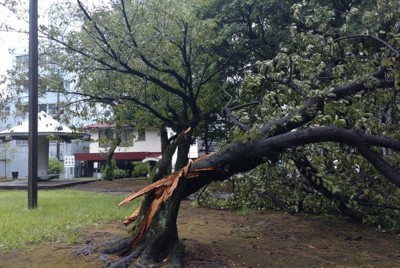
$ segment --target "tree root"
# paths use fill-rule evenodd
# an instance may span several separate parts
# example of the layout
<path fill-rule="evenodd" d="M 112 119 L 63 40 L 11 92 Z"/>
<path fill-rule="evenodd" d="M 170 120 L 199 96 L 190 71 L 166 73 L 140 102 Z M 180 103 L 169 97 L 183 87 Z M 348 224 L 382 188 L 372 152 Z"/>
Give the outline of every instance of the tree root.
<path fill-rule="evenodd" d="M 122 257 L 116 261 L 109 264 L 107 267 L 112 268 L 119 268 L 136 267 L 140 268 L 157 267 L 168 267 L 179 268 L 183 267 L 184 249 L 182 244 L 178 240 L 169 247 L 162 250 L 165 252 L 158 252 L 158 260 L 155 256 L 154 251 L 157 246 L 153 243 L 149 243 L 145 241 L 136 246 L 134 250 L 128 255 Z"/>
<path fill-rule="evenodd" d="M 108 243 L 108 245 L 99 250 L 101 253 L 106 254 L 114 254 L 121 255 L 125 253 L 127 248 L 128 248 L 133 239 L 132 237 L 121 237 L 123 238 L 118 238 Z"/>
<path fill-rule="evenodd" d="M 104 242 L 95 244 L 90 244 L 86 245 L 83 249 L 78 250 L 77 253 L 79 255 L 89 255 L 97 253 L 110 254 L 115 254 L 119 255 L 123 253 L 126 249 L 127 245 L 128 247 L 132 240 L 132 238 L 131 237 L 121 236 L 113 239 L 109 241 Z"/>
<path fill-rule="evenodd" d="M 134 248 L 131 252 L 127 253 L 127 250 L 134 238 L 133 236 L 127 237 L 125 236 L 116 238 L 108 241 L 93 245 L 87 245 L 76 253 L 79 255 L 88 255 L 97 254 L 99 258 L 104 264 L 105 267 L 116 268 L 141 267 L 145 268 L 150 267 L 169 267 L 180 268 L 184 266 L 183 262 L 184 256 L 184 247 L 178 239 L 175 239 L 161 248 L 159 246 L 159 240 L 155 239 L 154 234 L 147 234 Z"/>
<path fill-rule="evenodd" d="M 117 261 L 114 262 L 109 265 L 108 267 L 113 268 L 126 268 L 130 266 L 133 262 L 133 261 L 139 257 L 142 252 L 142 249 L 139 248 L 135 250 L 128 255 L 123 257 Z"/>

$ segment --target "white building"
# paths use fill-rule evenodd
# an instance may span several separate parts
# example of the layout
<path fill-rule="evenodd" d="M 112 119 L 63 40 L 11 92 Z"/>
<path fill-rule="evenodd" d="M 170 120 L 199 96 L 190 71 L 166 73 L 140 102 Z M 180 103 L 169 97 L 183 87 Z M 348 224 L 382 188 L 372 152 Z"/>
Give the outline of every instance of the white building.
<path fill-rule="evenodd" d="M 132 127 L 124 127 L 120 144 L 116 149 L 113 155 L 113 159 L 117 160 L 117 166 L 122 169 L 128 170 L 132 170 L 134 162 L 142 161 L 147 158 L 156 159 L 161 157 L 161 142 L 159 130 L 153 127 L 146 127 L 144 131 L 138 131 Z M 89 148 L 89 152 L 79 152 L 75 153 L 75 161 L 79 162 L 82 168 L 80 172 L 83 176 L 93 176 L 95 172 L 101 170 L 104 166 L 106 158 L 106 154 L 110 147 L 109 140 L 113 135 L 113 126 L 108 124 L 93 124 L 85 127 L 89 135 L 90 133 L 91 140 Z"/>
<path fill-rule="evenodd" d="M 113 155 L 113 159 L 115 159 L 119 168 L 132 171 L 134 162 L 158 161 L 161 157 L 161 142 L 160 131 L 154 127 L 146 127 L 144 131 L 139 131 L 133 127 L 124 127 L 120 144 L 116 149 Z M 74 154 L 76 161 L 80 162 L 81 168 L 81 174 L 85 176 L 93 176 L 95 171 L 100 171 L 104 166 L 106 158 L 106 154 L 111 145 L 107 143 L 107 138 L 112 138 L 113 134 L 113 126 L 108 124 L 93 124 L 85 127 L 90 135 L 92 140 L 89 147 L 89 152 L 82 152 Z M 194 159 L 198 157 L 198 146 L 197 141 L 190 147 L 189 158 Z M 170 137 L 175 134 L 170 130 L 168 130 L 168 136 Z M 172 161 L 175 162 L 176 158 L 176 153 Z"/>
<path fill-rule="evenodd" d="M 65 155 L 71 155 L 76 151 L 83 151 L 84 142 L 78 140 L 86 135 L 74 133 L 70 128 L 62 125 L 44 112 L 38 113 L 38 176 L 45 178 L 48 174 L 48 163 L 49 157 L 58 157 L 62 160 Z M 18 174 L 19 179 L 28 177 L 28 145 L 29 123 L 28 118 L 20 124 L 2 131 L 0 131 L 0 158 L 0 176 L 8 178 L 12 175 Z M 71 140 L 76 139 L 76 142 Z M 61 178 L 64 175 L 60 174 Z"/>

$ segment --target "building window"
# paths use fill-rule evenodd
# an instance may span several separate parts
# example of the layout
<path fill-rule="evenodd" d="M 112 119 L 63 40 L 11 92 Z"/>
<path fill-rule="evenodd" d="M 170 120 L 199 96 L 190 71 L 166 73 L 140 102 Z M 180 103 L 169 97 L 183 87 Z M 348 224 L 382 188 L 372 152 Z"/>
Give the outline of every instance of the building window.
<path fill-rule="evenodd" d="M 138 132 L 138 136 L 136 140 L 137 141 L 145 141 L 146 139 L 145 130 L 139 130 Z"/>
<path fill-rule="evenodd" d="M 120 146 L 123 147 L 132 147 L 133 145 L 133 130 L 131 129 L 124 129 L 121 134 L 121 141 Z"/>
<path fill-rule="evenodd" d="M 55 115 L 57 112 L 57 105 L 54 103 L 50 104 L 48 104 L 47 107 L 47 114 L 51 115 Z"/>
<path fill-rule="evenodd" d="M 47 104 L 39 104 L 38 110 L 40 111 L 38 112 L 46 112 L 47 114 Z"/>
<path fill-rule="evenodd" d="M 28 63 L 29 59 L 29 55 L 27 54 L 23 55 L 19 55 L 15 57 L 17 63 Z"/>
<path fill-rule="evenodd" d="M 111 142 L 113 138 L 113 130 L 108 128 L 109 129 L 100 129 L 99 132 L 99 147 L 109 147 L 111 146 Z"/>
<path fill-rule="evenodd" d="M 53 103 L 48 103 L 50 104 L 39 104 L 38 108 L 39 110 L 39 112 L 45 112 L 49 115 L 52 115 L 63 114 L 63 109 L 60 109 L 58 113 L 57 112 L 57 104 Z"/>
<path fill-rule="evenodd" d="M 29 108 L 28 104 L 16 104 L 16 115 L 19 116 L 26 116 L 28 112 L 28 108 Z"/>
<path fill-rule="evenodd" d="M 7 116 L 7 117 L 11 115 L 11 111 L 10 106 L 7 106 L 3 109 L 5 109 L 5 116 Z"/>
<path fill-rule="evenodd" d="M 16 145 L 28 145 L 29 143 L 29 141 L 27 140 L 16 140 Z"/>
<path fill-rule="evenodd" d="M 64 107 L 58 107 L 58 110 L 57 115 L 63 115 L 64 113 Z"/>

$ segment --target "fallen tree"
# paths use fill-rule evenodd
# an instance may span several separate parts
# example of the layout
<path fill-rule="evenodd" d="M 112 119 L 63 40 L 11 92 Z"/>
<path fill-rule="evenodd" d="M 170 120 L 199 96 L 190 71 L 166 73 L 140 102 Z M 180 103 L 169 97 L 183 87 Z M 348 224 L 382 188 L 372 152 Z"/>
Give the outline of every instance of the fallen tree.
<path fill-rule="evenodd" d="M 264 124 L 255 136 L 253 132 L 247 140 L 231 143 L 215 154 L 207 155 L 191 162 L 181 170 L 162 177 L 165 171 L 160 162 L 157 173 L 153 175 L 153 183 L 142 190 L 128 197 L 119 204 L 123 205 L 140 196 L 145 195 L 142 205 L 126 220 L 125 224 L 135 223 L 137 228 L 133 229 L 132 236 L 122 244 L 129 247 L 112 247 L 125 257 L 111 266 L 114 267 L 127 267 L 133 262 L 139 267 L 157 266 L 163 264 L 168 266 L 179 267 L 183 266 L 183 250 L 178 237 L 176 222 L 179 209 L 180 201 L 213 181 L 223 181 L 235 174 L 248 171 L 267 161 L 279 162 L 279 155 L 287 149 L 313 143 L 332 142 L 346 144 L 354 148 L 395 186 L 400 186 L 400 174 L 373 148 L 387 148 L 396 151 L 400 151 L 400 141 L 395 139 L 381 137 L 353 130 L 333 126 L 329 127 L 311 127 L 307 125 L 323 110 L 325 104 L 363 91 L 376 90 L 385 90 L 394 86 L 394 81 L 384 75 L 385 70 L 380 70 L 372 75 L 380 81 L 371 88 L 362 81 L 338 87 L 331 91 L 329 96 L 308 99 L 300 110 L 281 119 Z M 169 152 L 164 153 L 163 160 L 170 158 L 174 150 L 172 146 Z M 178 138 L 174 144 L 180 143 Z M 118 241 L 117 245 L 121 245 L 121 241 Z M 307 166 L 303 163 L 303 167 Z"/>
<path fill-rule="evenodd" d="M 365 113 L 369 110 L 377 117 L 376 121 L 383 125 L 387 124 L 386 113 L 390 110 L 392 123 L 396 121 L 397 86 L 399 51 L 385 39 L 366 34 L 354 35 L 334 40 L 328 31 L 323 35 L 307 24 L 300 21 L 293 30 L 301 29 L 293 35 L 294 41 L 277 54 L 275 58 L 262 64 L 249 67 L 249 72 L 256 82 L 243 88 L 243 93 L 235 98 L 237 106 L 232 108 L 229 101 L 221 113 L 241 134 L 240 138 L 225 145 L 217 153 L 205 156 L 190 163 L 182 169 L 172 174 L 164 174 L 161 162 L 149 186 L 123 200 L 119 205 L 123 205 L 140 196 L 144 196 L 141 207 L 128 218 L 125 224 L 135 224 L 128 239 L 121 240 L 107 249 L 113 248 L 124 257 L 110 266 L 115 267 L 127 267 L 132 264 L 141 267 L 162 266 L 183 267 L 183 248 L 179 240 L 176 223 L 180 203 L 182 199 L 199 190 L 213 181 L 224 181 L 236 174 L 246 172 L 267 162 L 279 166 L 286 151 L 312 144 L 323 143 L 343 144 L 351 148 L 352 152 L 348 157 L 362 156 L 379 173 L 389 180 L 394 189 L 400 185 L 400 175 L 396 168 L 397 162 L 390 159 L 389 154 L 394 155 L 400 150 L 400 143 L 395 134 L 388 126 L 387 136 L 382 135 L 382 128 L 377 127 L 371 131 L 370 126 L 360 114 Z M 299 172 L 308 182 L 311 187 L 329 198 L 340 202 L 339 209 L 342 213 L 356 216 L 349 204 L 349 198 L 324 186 L 317 174 L 318 170 L 308 155 L 294 161 Z M 291 103 L 289 112 L 264 116 L 257 120 L 249 119 L 246 124 L 234 110 L 260 103 L 266 104 L 268 112 L 275 113 L 274 109 L 281 109 L 287 103 Z M 375 53 L 377 61 L 364 57 L 364 53 Z M 316 12 L 311 4 L 304 14 Z M 169 155 L 165 153 L 162 159 L 168 162 Z M 303 7 L 299 4 L 293 6 L 300 11 Z M 250 109 L 246 113 L 262 114 Z M 348 46 L 340 45 L 344 40 L 348 41 Z M 365 51 L 357 51 L 357 46 L 362 47 Z M 348 12 L 350 5 L 345 7 L 343 12 Z M 251 10 L 242 9 L 242 15 Z M 342 23 L 340 14 L 336 19 Z M 115 248 L 116 244 L 125 246 Z M 361 110 L 360 103 L 365 107 Z M 320 11 L 325 12 L 324 6 Z"/>

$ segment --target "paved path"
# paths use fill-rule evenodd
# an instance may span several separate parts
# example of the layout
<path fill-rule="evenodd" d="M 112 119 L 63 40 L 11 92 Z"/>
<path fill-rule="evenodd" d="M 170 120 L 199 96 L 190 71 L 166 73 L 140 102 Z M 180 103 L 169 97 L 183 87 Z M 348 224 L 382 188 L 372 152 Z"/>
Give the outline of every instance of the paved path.
<path fill-rule="evenodd" d="M 55 179 L 48 181 L 44 181 L 38 182 L 38 189 L 54 189 L 63 188 L 80 184 L 83 184 L 96 181 L 99 179 L 89 178 L 80 178 L 78 179 Z M 11 181 L 8 181 L 0 182 L 0 190 L 22 189 L 27 189 L 28 184 L 28 180 L 15 180 Z"/>

